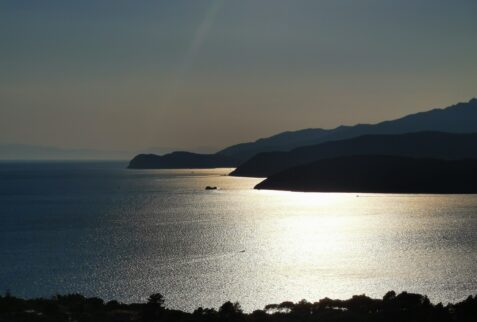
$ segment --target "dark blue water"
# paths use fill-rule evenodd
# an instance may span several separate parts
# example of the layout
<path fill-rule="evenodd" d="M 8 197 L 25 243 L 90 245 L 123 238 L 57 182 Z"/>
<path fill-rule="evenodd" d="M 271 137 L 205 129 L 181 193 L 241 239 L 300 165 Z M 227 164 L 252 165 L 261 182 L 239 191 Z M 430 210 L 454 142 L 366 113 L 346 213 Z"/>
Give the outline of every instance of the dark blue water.
<path fill-rule="evenodd" d="M 261 308 L 268 303 L 306 298 L 312 301 L 326 296 L 340 298 L 363 293 L 373 296 L 381 296 L 390 289 L 428 294 L 433 301 L 457 301 L 477 292 L 477 278 L 475 272 L 477 260 L 477 196 L 411 195 L 363 195 L 357 199 L 355 194 L 313 194 L 261 191 L 251 189 L 260 179 L 227 177 L 228 169 L 204 170 L 127 170 L 125 162 L 0 162 L 0 290 L 9 290 L 16 295 L 32 297 L 74 292 L 129 302 L 143 300 L 154 291 L 164 293 L 168 307 L 191 310 L 199 306 L 216 307 L 227 300 L 240 301 L 247 310 Z M 218 191 L 204 191 L 206 185 L 220 186 Z"/>
<path fill-rule="evenodd" d="M 116 205 L 121 204 L 126 195 L 135 195 L 130 181 L 137 175 L 123 176 L 125 164 L 120 162 L 84 163 L 44 163 L 0 163 L 0 251 L 2 266 L 0 270 L 0 287 L 11 288 L 13 292 L 26 296 L 38 296 L 65 290 L 73 291 L 75 286 L 87 280 L 93 283 L 98 276 L 97 265 L 104 265 L 113 249 L 107 245 L 113 241 L 107 235 L 111 230 L 111 216 Z"/>

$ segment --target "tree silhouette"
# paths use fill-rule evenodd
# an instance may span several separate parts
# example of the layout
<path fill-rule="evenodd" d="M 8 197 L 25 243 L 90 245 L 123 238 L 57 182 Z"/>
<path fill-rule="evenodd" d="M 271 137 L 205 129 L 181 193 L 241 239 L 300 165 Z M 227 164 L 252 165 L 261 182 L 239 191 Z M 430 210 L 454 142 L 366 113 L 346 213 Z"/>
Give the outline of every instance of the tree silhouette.
<path fill-rule="evenodd" d="M 155 293 L 155 294 L 150 295 L 147 301 L 148 304 L 157 306 L 162 308 L 165 301 L 163 295 L 159 293 Z"/>
<path fill-rule="evenodd" d="M 240 316 L 243 312 L 239 303 L 237 302 L 233 303 L 229 301 L 226 301 L 219 309 L 219 314 L 222 318 L 229 319 L 235 317 Z"/>
<path fill-rule="evenodd" d="M 150 295 L 145 306 L 144 305 L 143 314 L 143 320 L 146 321 L 155 321 L 159 319 L 162 315 L 165 309 L 164 307 L 164 303 L 165 301 L 163 295 L 159 293 L 155 293 L 155 294 Z"/>

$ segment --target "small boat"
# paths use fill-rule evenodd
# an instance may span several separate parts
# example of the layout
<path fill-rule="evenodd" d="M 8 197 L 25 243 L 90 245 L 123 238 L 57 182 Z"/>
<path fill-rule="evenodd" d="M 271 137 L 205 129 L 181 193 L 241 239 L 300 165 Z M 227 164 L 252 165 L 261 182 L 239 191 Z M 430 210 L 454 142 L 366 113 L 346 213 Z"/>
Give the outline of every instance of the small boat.
<path fill-rule="evenodd" d="M 207 186 L 206 185 L 205 190 L 216 190 L 219 188 L 216 186 Z"/>

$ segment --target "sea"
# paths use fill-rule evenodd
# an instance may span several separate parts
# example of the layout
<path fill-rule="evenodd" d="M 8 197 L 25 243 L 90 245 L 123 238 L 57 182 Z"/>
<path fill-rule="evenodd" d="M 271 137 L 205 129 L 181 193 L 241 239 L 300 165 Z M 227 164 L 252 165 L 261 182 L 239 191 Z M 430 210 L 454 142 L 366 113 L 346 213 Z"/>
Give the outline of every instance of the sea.
<path fill-rule="evenodd" d="M 359 293 L 381 298 L 388 290 L 414 292 L 428 295 L 432 302 L 455 302 L 477 293 L 477 195 L 362 194 L 358 193 L 306 193 L 253 190 L 261 178 L 242 178 L 227 176 L 233 169 L 179 170 L 127 170 L 127 162 L 59 162 L 0 162 L 0 291 L 27 298 L 53 296 L 57 294 L 76 293 L 129 303 L 145 301 L 151 293 L 163 293 L 168 308 L 191 311 L 198 307 L 216 308 L 226 301 L 238 301 L 246 312 L 263 308 L 265 304 L 306 299 L 312 302 L 325 297 L 345 299 Z M 205 186 L 217 186 L 218 190 L 205 190 Z"/>

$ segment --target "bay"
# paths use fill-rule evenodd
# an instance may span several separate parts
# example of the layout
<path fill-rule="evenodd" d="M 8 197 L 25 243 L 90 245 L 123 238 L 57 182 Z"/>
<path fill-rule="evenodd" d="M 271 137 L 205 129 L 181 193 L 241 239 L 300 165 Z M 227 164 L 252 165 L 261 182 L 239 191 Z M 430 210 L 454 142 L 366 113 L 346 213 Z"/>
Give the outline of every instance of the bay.
<path fill-rule="evenodd" d="M 127 302 L 143 301 L 152 293 L 159 292 L 165 295 L 167 307 L 190 311 L 198 307 L 217 307 L 227 300 L 239 301 L 246 311 L 262 308 L 265 304 L 305 298 L 312 301 L 325 297 L 344 298 L 363 293 L 380 298 L 389 290 L 417 292 L 428 295 L 433 302 L 455 302 L 477 292 L 477 195 L 410 195 L 299 193 L 252 190 L 260 178 L 240 178 L 226 176 L 233 169 L 181 170 L 127 170 L 125 162 L 0 162 L 0 290 L 10 290 L 14 295 L 26 297 L 48 296 L 74 292 Z M 219 190 L 205 190 L 205 186 L 218 186 Z"/>

